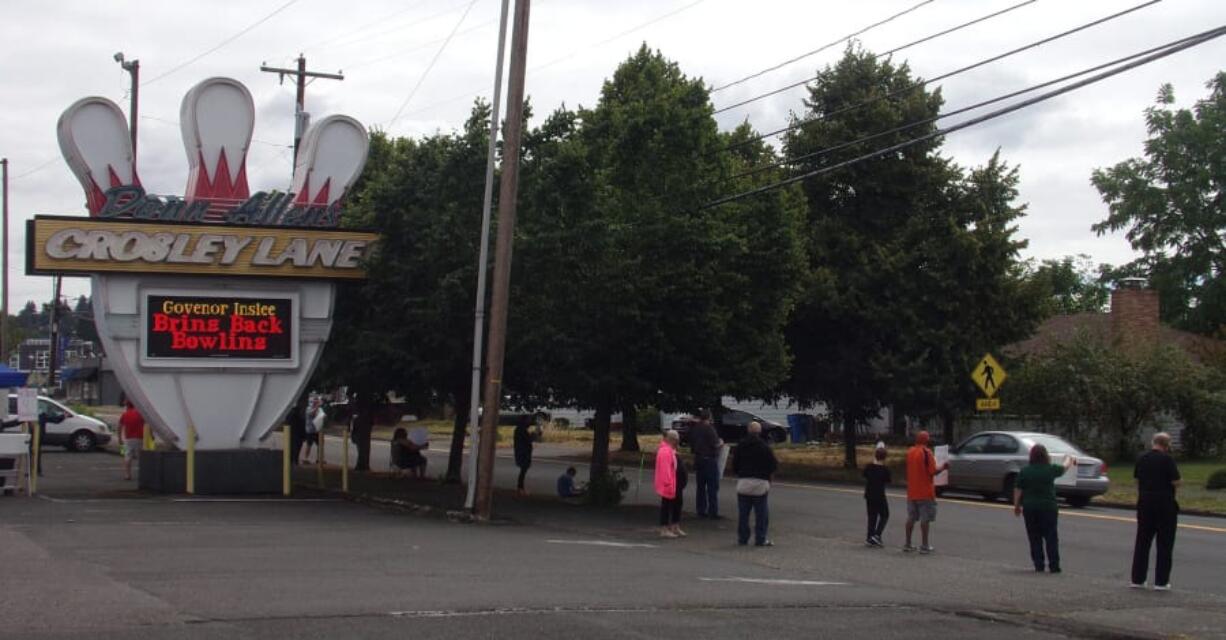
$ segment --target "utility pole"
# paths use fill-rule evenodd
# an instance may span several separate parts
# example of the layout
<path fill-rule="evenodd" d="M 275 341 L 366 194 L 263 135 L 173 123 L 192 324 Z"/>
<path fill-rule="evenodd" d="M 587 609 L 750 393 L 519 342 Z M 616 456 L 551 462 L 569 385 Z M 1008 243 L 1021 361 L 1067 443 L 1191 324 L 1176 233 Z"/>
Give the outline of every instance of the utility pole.
<path fill-rule="evenodd" d="M 483 400 L 484 411 L 481 418 L 480 450 L 476 502 L 476 517 L 481 520 L 488 520 L 491 514 L 496 429 L 500 412 L 502 379 L 506 339 L 506 326 L 509 297 L 509 286 L 517 196 L 524 99 L 524 92 L 530 0 L 516 0 L 513 27 L 508 88 L 508 103 L 498 210 L 498 225 L 492 288 L 486 373 Z"/>
<path fill-rule="evenodd" d="M 474 320 L 474 334 L 470 396 L 469 425 L 470 445 L 468 475 L 465 509 L 472 510 L 474 506 L 476 485 L 479 435 L 479 424 L 483 343 L 485 328 L 486 273 L 488 262 L 489 236 L 496 151 L 501 109 L 501 96 L 506 34 L 510 0 L 502 0 L 496 62 L 494 87 L 492 100 L 485 180 L 476 300 Z"/>
<path fill-rule="evenodd" d="M 262 64 L 259 69 L 264 72 L 277 73 L 282 82 L 287 75 L 296 77 L 296 98 L 294 144 L 294 160 L 296 164 L 299 145 L 308 124 L 308 115 L 305 110 L 305 90 L 307 77 L 343 80 L 344 76 L 339 72 L 335 74 L 319 72 L 307 71 L 305 58 L 301 53 L 297 59 L 297 65 L 295 69 L 272 67 Z"/>
<path fill-rule="evenodd" d="M 112 57 L 119 63 L 124 70 L 128 71 L 131 77 L 130 98 L 130 132 L 132 152 L 132 166 L 133 176 L 136 172 L 137 160 L 138 103 L 139 87 L 139 60 L 126 61 L 123 52 L 118 52 Z"/>
<path fill-rule="evenodd" d="M 54 390 L 55 376 L 59 364 L 59 303 L 61 292 L 62 276 L 53 275 L 53 297 L 50 312 L 50 341 L 48 359 L 48 372 L 47 385 L 49 389 Z"/>
<path fill-rule="evenodd" d="M 2 219 L 0 233 L 3 237 L 0 241 L 0 251 L 3 255 L 0 259 L 0 301 L 0 358 L 6 354 L 4 341 L 7 327 L 9 291 L 8 278 L 8 244 L 9 232 L 8 215 L 9 211 L 8 200 L 8 170 L 9 162 L 7 158 L 1 158 L 0 163 L 0 174 L 2 174 L 2 182 L 0 188 L 2 203 Z"/>

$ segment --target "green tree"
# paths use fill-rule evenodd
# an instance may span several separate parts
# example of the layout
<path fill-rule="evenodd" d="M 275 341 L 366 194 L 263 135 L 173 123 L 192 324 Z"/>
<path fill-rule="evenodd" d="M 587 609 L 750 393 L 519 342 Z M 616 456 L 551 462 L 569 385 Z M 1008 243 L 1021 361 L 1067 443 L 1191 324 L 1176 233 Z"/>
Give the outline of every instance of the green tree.
<path fill-rule="evenodd" d="M 645 46 L 618 67 L 594 108 L 553 114 L 527 151 L 516 262 L 522 269 L 512 307 L 512 328 L 534 347 L 516 366 L 533 370 L 538 384 L 527 383 L 522 373 L 511 383 L 550 399 L 595 410 L 592 474 L 595 479 L 607 471 L 610 415 L 616 410 L 631 413 L 637 407 L 691 408 L 713 405 L 723 394 L 744 395 L 771 390 L 780 380 L 789 360 L 779 330 L 791 305 L 800 266 L 796 232 L 801 213 L 795 191 L 781 191 L 761 200 L 704 209 L 697 207 L 746 184 L 730 177 L 740 165 L 722 151 L 726 137 L 719 133 L 706 87 L 700 79 L 685 76 L 676 65 Z"/>
<path fill-rule="evenodd" d="M 1104 311 L 1109 303 L 1112 268 L 1105 264 L 1094 265 L 1088 255 L 1080 254 L 1056 259 L 1045 259 L 1026 274 L 1026 279 L 1029 285 L 1038 289 L 1037 293 L 1043 297 L 1042 314 L 1045 318 L 1054 315 Z"/>
<path fill-rule="evenodd" d="M 940 153 L 941 138 L 934 138 L 885 156 L 835 169 L 803 182 L 808 204 L 808 249 L 810 276 L 802 303 L 786 331 L 797 361 L 783 391 L 803 404 L 823 402 L 845 431 L 845 465 L 854 468 L 856 429 L 891 402 L 912 415 L 942 416 L 949 439 L 957 411 L 968 405 L 973 394 L 967 373 L 983 351 L 1026 335 L 1035 323 L 1036 299 L 1022 285 L 1017 255 L 1024 243 L 1015 238 L 1017 220 L 1025 208 L 1016 204 L 1018 173 L 997 158 L 967 174 Z M 812 171 L 834 166 L 867 151 L 913 140 L 934 132 L 935 124 L 912 125 L 936 116 L 943 102 L 939 91 L 911 90 L 916 81 L 908 68 L 852 46 L 838 63 L 823 70 L 811 88 L 797 126 L 785 139 L 785 154 L 799 171 Z M 854 142 L 868 135 L 878 135 L 870 144 Z"/>
<path fill-rule="evenodd" d="M 1110 208 L 1107 218 L 1091 228 L 1098 234 L 1124 230 L 1133 248 L 1143 255 L 1131 265 L 1147 275 L 1161 294 L 1163 319 L 1186 329 L 1203 333 L 1221 332 L 1226 314 L 1226 240 L 1226 210 L 1223 189 L 1226 184 L 1226 71 L 1209 81 L 1210 94 L 1190 109 L 1174 109 L 1174 91 L 1169 84 L 1160 89 L 1156 105 L 1146 110 L 1147 137 L 1142 158 L 1132 158 L 1093 173 L 1092 182 Z"/>
<path fill-rule="evenodd" d="M 478 102 L 461 132 L 435 135 L 417 140 L 374 135 L 367 167 L 348 204 L 347 224 L 378 230 L 382 235 L 378 250 L 367 264 L 369 277 L 363 284 L 344 287 L 338 299 L 333 335 L 320 370 L 320 378 L 348 386 L 359 396 L 357 406 L 375 410 L 388 391 L 400 392 L 417 406 L 449 405 L 455 408 L 454 432 L 446 477 L 459 480 L 470 386 L 473 313 L 489 112 L 487 105 Z M 369 450 L 368 434 L 359 434 L 359 461 Z"/>

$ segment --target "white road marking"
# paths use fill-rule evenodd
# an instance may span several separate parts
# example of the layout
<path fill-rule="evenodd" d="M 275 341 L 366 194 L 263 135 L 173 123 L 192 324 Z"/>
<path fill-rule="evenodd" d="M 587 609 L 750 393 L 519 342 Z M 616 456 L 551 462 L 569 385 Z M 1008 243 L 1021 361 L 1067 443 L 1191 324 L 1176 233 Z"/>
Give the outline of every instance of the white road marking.
<path fill-rule="evenodd" d="M 804 580 L 731 577 L 715 578 L 711 577 L 699 577 L 699 581 L 712 582 L 729 582 L 763 584 L 793 586 L 845 586 L 849 583 L 841 582 Z"/>
<path fill-rule="evenodd" d="M 577 540 L 547 539 L 545 543 L 597 546 L 620 548 L 657 548 L 657 545 L 642 543 L 635 543 L 619 542 L 600 540 Z"/>

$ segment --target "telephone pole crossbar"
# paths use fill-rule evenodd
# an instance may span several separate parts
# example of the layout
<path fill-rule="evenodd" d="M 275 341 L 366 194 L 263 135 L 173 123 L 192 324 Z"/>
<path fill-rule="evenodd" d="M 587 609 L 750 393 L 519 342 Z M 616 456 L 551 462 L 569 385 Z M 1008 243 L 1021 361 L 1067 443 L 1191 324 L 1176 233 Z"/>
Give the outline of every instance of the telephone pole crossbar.
<path fill-rule="evenodd" d="M 267 66 L 263 64 L 259 67 L 262 72 L 277 73 L 282 81 L 288 76 L 293 76 L 296 80 L 296 98 L 294 147 L 294 159 L 296 163 L 300 141 L 307 127 L 305 106 L 305 90 L 307 78 L 318 78 L 338 80 L 345 80 L 342 73 L 329 73 L 310 71 L 306 70 L 306 59 L 301 53 L 297 59 L 297 66 L 293 69 Z"/>

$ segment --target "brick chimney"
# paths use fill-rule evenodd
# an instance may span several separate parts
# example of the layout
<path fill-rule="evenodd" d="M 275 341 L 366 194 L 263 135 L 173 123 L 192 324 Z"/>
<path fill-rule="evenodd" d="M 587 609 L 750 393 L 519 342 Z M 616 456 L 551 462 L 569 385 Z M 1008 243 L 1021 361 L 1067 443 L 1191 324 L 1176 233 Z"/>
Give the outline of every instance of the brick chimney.
<path fill-rule="evenodd" d="M 1121 280 L 1116 289 L 1112 292 L 1110 313 L 1112 338 L 1116 343 L 1125 348 L 1152 345 L 1157 342 L 1160 329 L 1158 291 L 1148 288 L 1145 278 L 1126 278 Z"/>

